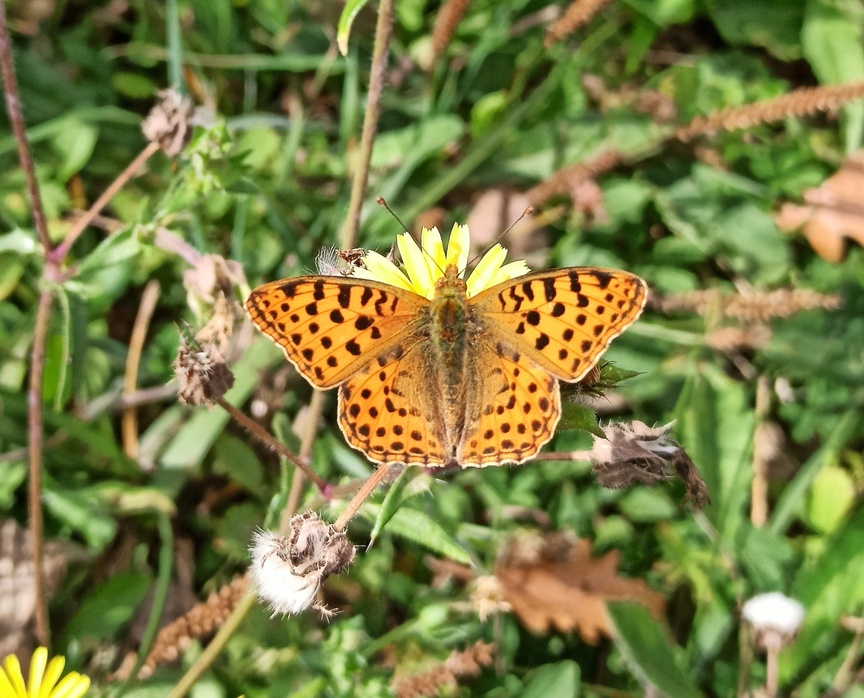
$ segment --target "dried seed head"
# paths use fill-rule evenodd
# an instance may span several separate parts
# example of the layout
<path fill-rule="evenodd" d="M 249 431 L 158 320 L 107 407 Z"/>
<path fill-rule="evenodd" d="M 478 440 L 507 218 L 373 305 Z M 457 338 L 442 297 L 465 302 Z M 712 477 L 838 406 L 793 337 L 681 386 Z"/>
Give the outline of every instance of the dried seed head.
<path fill-rule="evenodd" d="M 788 597 L 779 592 L 771 592 L 754 596 L 743 605 L 742 616 L 754 632 L 756 645 L 763 649 L 777 650 L 791 642 L 797 634 L 803 621 L 805 612 L 803 605 L 796 600 Z"/>
<path fill-rule="evenodd" d="M 168 155 L 173 157 L 179 154 L 191 138 L 195 109 L 190 99 L 184 97 L 174 89 L 168 89 L 157 92 L 159 100 L 142 123 L 142 132 L 149 142 L 157 142 L 162 150 Z"/>
<path fill-rule="evenodd" d="M 211 406 L 233 386 L 234 377 L 217 347 L 208 343 L 189 342 L 182 338 L 173 367 L 179 384 L 178 397 L 185 404 Z"/>
<path fill-rule="evenodd" d="M 484 621 L 491 615 L 498 613 L 511 611 L 512 607 L 506 599 L 500 582 L 495 575 L 486 575 L 476 578 L 471 594 L 471 601 L 478 614 L 480 620 Z"/>
<path fill-rule="evenodd" d="M 202 255 L 195 265 L 183 273 L 183 284 L 187 292 L 187 304 L 201 323 L 211 314 L 220 296 L 230 299 L 235 297 L 235 288 L 239 287 L 244 294 L 248 293 L 248 286 L 242 266 L 238 262 L 226 259 L 219 255 Z"/>
<path fill-rule="evenodd" d="M 343 532 L 337 531 L 312 511 L 291 517 L 289 536 L 283 536 L 269 531 L 259 531 L 254 534 L 250 550 L 253 560 L 251 571 L 260 599 L 267 602 L 275 614 L 296 614 L 311 606 L 328 618 L 334 613 L 320 602 L 319 593 L 322 585 L 329 575 L 343 573 L 353 561 L 355 556 L 355 549 Z"/>
<path fill-rule="evenodd" d="M 333 276 L 350 276 L 355 267 L 362 266 L 362 260 L 366 253 L 364 248 L 353 248 L 349 250 L 341 250 L 334 246 L 325 246 L 320 249 L 316 256 L 315 263 L 319 274 Z"/>
<path fill-rule="evenodd" d="M 612 423 L 604 428 L 605 438 L 595 437 L 590 459 L 594 462 L 594 473 L 603 487 L 616 489 L 630 486 L 636 483 L 653 484 L 677 474 L 685 484 L 688 494 L 699 508 L 710 502 L 707 490 L 690 458 L 680 445 L 668 436 L 672 423 L 660 427 L 652 428 L 639 421 L 635 420 L 628 423 Z"/>
<path fill-rule="evenodd" d="M 213 312 L 209 320 L 195 335 L 195 340 L 203 345 L 213 345 L 223 356 L 227 354 L 233 332 L 235 317 L 234 310 L 236 306 L 227 299 L 223 292 L 219 291 L 213 306 Z"/>

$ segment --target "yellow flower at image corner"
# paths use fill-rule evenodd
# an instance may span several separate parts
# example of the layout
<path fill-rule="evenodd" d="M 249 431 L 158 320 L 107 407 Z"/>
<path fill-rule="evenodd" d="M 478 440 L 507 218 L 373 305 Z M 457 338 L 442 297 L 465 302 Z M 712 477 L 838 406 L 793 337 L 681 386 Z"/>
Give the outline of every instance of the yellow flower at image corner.
<path fill-rule="evenodd" d="M 369 251 L 363 258 L 364 268 L 357 267 L 351 276 L 378 281 L 399 287 L 430 299 L 434 297 L 436 281 L 443 277 L 447 267 L 453 265 L 462 275 L 467 264 L 470 241 L 468 225 L 453 224 L 446 253 L 437 227 L 422 229 L 420 246 L 407 232 L 397 237 L 397 245 L 404 264 L 401 268 L 377 252 Z M 503 264 L 506 257 L 506 249 L 496 242 L 480 260 L 466 281 L 468 297 L 472 297 L 485 289 L 513 278 L 526 274 L 529 270 L 524 260 Z"/>
<path fill-rule="evenodd" d="M 90 678 L 75 672 L 71 672 L 60 680 L 65 664 L 65 658 L 61 656 L 55 657 L 48 663 L 48 650 L 44 647 L 38 647 L 33 654 L 30 667 L 29 682 L 25 684 L 19 661 L 15 655 L 10 655 L 5 658 L 0 669 L 0 698 L 80 698 L 85 695 L 90 686 Z"/>

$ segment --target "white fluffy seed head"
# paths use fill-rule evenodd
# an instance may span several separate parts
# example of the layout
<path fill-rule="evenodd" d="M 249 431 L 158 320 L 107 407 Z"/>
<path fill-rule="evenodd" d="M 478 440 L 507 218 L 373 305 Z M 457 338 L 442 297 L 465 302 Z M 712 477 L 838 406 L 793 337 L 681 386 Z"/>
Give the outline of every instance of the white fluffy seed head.
<path fill-rule="evenodd" d="M 332 613 L 319 602 L 319 590 L 329 575 L 344 572 L 354 559 L 355 549 L 343 532 L 337 531 L 313 512 L 306 512 L 292 517 L 288 537 L 269 531 L 257 531 L 253 536 L 250 552 L 253 560 L 251 574 L 261 600 L 267 602 L 275 614 L 296 614 L 311 606 L 327 617 Z"/>
<path fill-rule="evenodd" d="M 253 562 L 251 568 L 252 577 L 261 600 L 268 603 L 274 614 L 286 615 L 297 614 L 312 605 L 315 600 L 322 581 L 320 574 L 298 574 L 295 567 L 290 560 L 288 539 L 270 531 L 258 531 L 253 534 L 251 551 Z"/>
<path fill-rule="evenodd" d="M 772 630 L 790 638 L 796 634 L 803 622 L 805 611 L 803 605 L 796 600 L 788 597 L 779 592 L 771 592 L 754 596 L 743 605 L 742 616 L 753 628 L 757 633 Z"/>

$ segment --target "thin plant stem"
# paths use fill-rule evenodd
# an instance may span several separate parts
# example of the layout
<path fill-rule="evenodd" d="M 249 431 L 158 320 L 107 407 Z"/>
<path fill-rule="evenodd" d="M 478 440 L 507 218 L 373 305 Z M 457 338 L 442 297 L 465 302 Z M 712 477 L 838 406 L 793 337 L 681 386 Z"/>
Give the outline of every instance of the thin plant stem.
<path fill-rule="evenodd" d="M 181 698 L 189 692 L 196 682 L 212 664 L 256 602 L 256 598 L 250 594 L 242 599 L 201 654 L 180 680 L 167 695 L 167 698 Z"/>
<path fill-rule="evenodd" d="M 368 181 L 370 161 L 378 124 L 381 96 L 383 92 L 385 74 L 393 17 L 393 0 L 380 0 L 375 35 L 368 93 L 361 138 L 360 151 L 353 178 L 348 212 L 341 238 L 341 249 L 350 249 L 355 247 L 359 229 L 362 206 Z"/>
<path fill-rule="evenodd" d="M 36 231 L 46 256 L 50 254 L 51 244 L 32 157 L 27 138 L 25 122 L 24 122 L 11 48 L 11 41 L 8 30 L 5 8 L 6 3 L 0 3 L 0 70 L 2 74 L 7 111 L 17 146 L 19 161 L 24 174 L 31 202 Z"/>
<path fill-rule="evenodd" d="M 41 290 L 38 302 L 30 364 L 30 376 L 28 398 L 28 444 L 29 450 L 28 507 L 32 560 L 34 571 L 35 621 L 35 630 L 38 641 L 44 646 L 50 646 L 50 632 L 44 583 L 43 556 L 43 522 L 41 504 L 41 489 L 43 438 L 43 393 L 45 352 L 52 297 L 49 290 Z"/>
<path fill-rule="evenodd" d="M 324 402 L 324 393 L 318 390 L 314 390 L 308 408 L 305 429 L 301 439 L 299 458 L 305 463 L 310 462 L 311 455 Z M 303 484 L 305 480 L 304 472 L 299 469 L 295 469 L 292 479 L 290 492 L 280 520 L 279 531 L 284 534 L 288 531 L 291 517 L 297 512 Z"/>
<path fill-rule="evenodd" d="M 533 461 L 570 461 L 585 462 L 591 460 L 591 451 L 584 450 L 582 451 L 558 452 L 542 452 L 534 456 Z"/>
<path fill-rule="evenodd" d="M 327 488 L 329 484 L 308 467 L 306 463 L 277 440 L 253 420 L 223 398 L 219 398 L 216 402 L 232 416 L 238 423 L 249 431 L 253 436 L 266 445 L 272 448 L 279 454 L 287 459 L 297 468 L 303 471 L 306 476 L 315 483 L 318 488 L 323 491 Z"/>
<path fill-rule="evenodd" d="M 43 439 L 43 394 L 45 351 L 52 299 L 50 290 L 43 288 L 39 294 L 30 363 L 30 375 L 28 393 L 28 511 L 34 579 L 35 607 L 35 633 L 40 644 L 48 646 L 51 639 L 43 575 L 43 524 L 41 504 L 41 486 Z M 2 74 L 7 111 L 17 147 L 21 167 L 24 173 L 33 213 L 34 225 L 46 259 L 43 277 L 52 277 L 55 270 L 50 265 L 51 244 L 32 157 L 28 142 L 15 71 L 4 3 L 0 1 L 0 70 Z"/>
<path fill-rule="evenodd" d="M 751 501 L 750 514 L 751 522 L 757 529 L 765 526 L 768 516 L 768 465 L 766 455 L 766 436 L 765 432 L 771 400 L 769 380 L 764 375 L 759 377 L 756 388 L 755 413 L 757 421 L 754 437 L 753 462 L 753 479 L 751 485 Z"/>
<path fill-rule="evenodd" d="M 87 211 L 77 219 L 66 237 L 50 254 L 51 261 L 59 265 L 66 256 L 74 243 L 87 227 L 125 184 L 138 172 L 145 162 L 157 152 L 160 147 L 157 141 L 151 141 L 102 193 Z"/>
<path fill-rule="evenodd" d="M 124 383 L 124 395 L 130 394 L 136 391 L 139 366 L 147 333 L 160 293 L 160 286 L 157 280 L 151 280 L 145 287 L 136 317 L 131 335 L 125 368 Z M 122 442 L 124 453 L 132 459 L 137 461 L 139 453 L 137 410 L 132 404 L 124 409 L 121 425 Z"/>
<path fill-rule="evenodd" d="M 388 473 L 391 465 L 386 463 L 380 465 L 364 483 L 362 487 L 352 499 L 333 525 L 334 529 L 341 531 L 346 527 L 364 501 L 369 497 L 374 490 L 383 480 Z"/>

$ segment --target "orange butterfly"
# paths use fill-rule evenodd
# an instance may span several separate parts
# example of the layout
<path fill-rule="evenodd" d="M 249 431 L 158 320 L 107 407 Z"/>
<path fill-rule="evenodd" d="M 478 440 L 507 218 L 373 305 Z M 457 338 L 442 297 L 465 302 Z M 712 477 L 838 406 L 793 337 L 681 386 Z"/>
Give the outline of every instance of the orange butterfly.
<path fill-rule="evenodd" d="M 561 414 L 559 381 L 578 382 L 597 362 L 612 340 L 639 317 L 648 295 L 644 281 L 629 272 L 589 267 L 576 267 L 525 274 L 524 263 L 501 264 L 506 252 L 497 244 L 478 265 L 467 281 L 459 277 L 467 258 L 467 226 L 454 226 L 446 256 L 437 229 L 424 230 L 422 252 L 406 233 L 398 240 L 406 272 L 372 252 L 363 259 L 367 269 L 356 269 L 353 276 L 304 276 L 272 282 L 253 290 L 245 306 L 255 325 L 282 347 L 288 359 L 315 388 L 339 387 L 338 421 L 347 442 L 374 462 L 448 466 L 482 466 L 525 462 L 551 438 Z"/>

